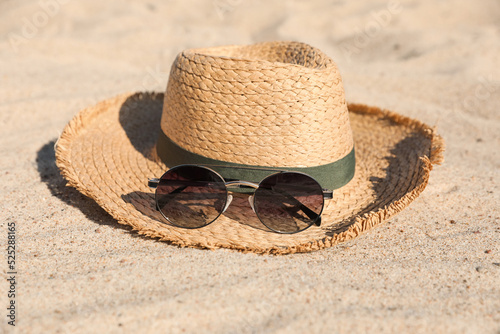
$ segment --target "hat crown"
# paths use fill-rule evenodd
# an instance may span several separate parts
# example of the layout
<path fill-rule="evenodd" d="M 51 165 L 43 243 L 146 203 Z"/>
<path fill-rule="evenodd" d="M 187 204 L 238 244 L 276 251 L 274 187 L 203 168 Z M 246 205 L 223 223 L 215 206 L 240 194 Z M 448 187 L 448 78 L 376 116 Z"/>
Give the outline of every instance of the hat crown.
<path fill-rule="evenodd" d="M 345 157 L 354 147 L 341 77 L 335 63 L 321 51 L 306 44 L 294 42 L 269 42 L 245 46 L 229 46 L 201 49 L 190 49 L 179 54 L 172 66 L 164 102 L 161 126 L 163 133 L 184 150 L 209 158 L 240 164 L 276 167 L 307 167 L 327 164 Z"/>

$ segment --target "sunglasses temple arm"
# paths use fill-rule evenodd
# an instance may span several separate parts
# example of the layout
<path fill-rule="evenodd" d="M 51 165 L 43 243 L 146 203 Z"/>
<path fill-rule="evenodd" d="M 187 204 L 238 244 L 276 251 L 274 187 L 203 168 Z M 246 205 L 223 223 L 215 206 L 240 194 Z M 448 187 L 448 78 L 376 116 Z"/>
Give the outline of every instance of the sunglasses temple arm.
<path fill-rule="evenodd" d="M 161 180 L 157 178 L 153 178 L 148 180 L 148 187 L 151 188 L 156 189 L 158 186 L 160 181 Z"/>
<path fill-rule="evenodd" d="M 284 191 L 277 189 L 272 189 L 283 195 L 287 198 L 289 199 L 303 211 L 309 218 L 313 220 L 316 226 L 320 226 L 321 222 L 321 217 L 302 203 L 299 201 L 294 197 L 288 193 Z"/>
<path fill-rule="evenodd" d="M 151 179 L 149 180 L 148 181 L 148 186 L 155 189 L 157 188 L 159 183 L 159 179 Z M 188 186 L 187 184 L 186 186 L 182 186 L 172 191 L 171 193 L 177 193 L 181 192 L 187 188 Z"/>
<path fill-rule="evenodd" d="M 183 190 L 189 186 L 197 186 L 210 185 L 213 183 L 209 182 L 206 182 L 202 181 L 198 182 L 194 181 L 187 181 L 181 180 L 183 181 L 178 181 L 178 184 L 182 184 L 183 185 L 178 188 L 182 188 L 181 191 Z M 148 179 L 148 187 L 155 189 L 159 186 L 160 180 L 159 178 Z M 170 181 L 168 184 L 173 185 L 175 181 Z"/>
<path fill-rule="evenodd" d="M 149 179 L 148 182 L 148 186 L 151 188 L 155 189 L 158 187 L 159 183 L 160 180 L 157 178 L 153 178 L 155 179 Z M 182 186 L 184 187 L 180 187 L 171 192 L 172 193 L 178 193 L 186 189 L 188 187 L 186 186 Z M 155 207 L 157 211 L 161 211 L 160 210 L 157 200 L 156 203 Z"/>
<path fill-rule="evenodd" d="M 320 216 L 298 201 L 296 201 L 300 203 L 300 208 L 309 218 L 313 220 L 315 225 L 318 226 L 322 225 L 321 224 L 321 216 Z"/>

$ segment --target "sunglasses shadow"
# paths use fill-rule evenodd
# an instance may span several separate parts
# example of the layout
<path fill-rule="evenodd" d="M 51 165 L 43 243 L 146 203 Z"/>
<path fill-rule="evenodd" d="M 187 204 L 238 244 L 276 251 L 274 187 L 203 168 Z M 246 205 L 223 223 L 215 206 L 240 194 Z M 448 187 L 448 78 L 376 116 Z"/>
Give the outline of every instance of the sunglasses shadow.
<path fill-rule="evenodd" d="M 232 193 L 232 200 L 229 206 L 222 215 L 223 216 L 232 220 L 236 224 L 241 224 L 263 231 L 275 233 L 263 225 L 251 208 L 248 201 L 248 195 L 235 193 Z M 121 196 L 126 203 L 131 204 L 141 213 L 168 225 L 174 226 L 167 221 L 156 208 L 155 197 L 153 192 L 148 193 L 139 191 L 135 191 Z M 217 224 L 221 217 L 220 217 L 210 224 Z"/>

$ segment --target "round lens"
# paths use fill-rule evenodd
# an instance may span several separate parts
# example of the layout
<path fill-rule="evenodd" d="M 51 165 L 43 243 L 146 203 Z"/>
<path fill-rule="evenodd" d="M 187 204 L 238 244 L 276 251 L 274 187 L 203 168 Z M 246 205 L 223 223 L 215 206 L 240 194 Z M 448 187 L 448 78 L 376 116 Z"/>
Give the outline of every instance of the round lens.
<path fill-rule="evenodd" d="M 318 182 L 309 176 L 304 174 L 293 172 L 282 172 L 268 177 L 261 182 L 254 196 L 254 207 L 257 214 L 262 223 L 272 230 L 281 233 L 294 233 L 302 231 L 310 226 L 320 218 L 323 209 L 324 201 L 322 189 Z"/>
<path fill-rule="evenodd" d="M 227 192 L 224 180 L 217 174 L 213 171 L 205 167 L 189 165 L 185 165 L 172 168 L 161 177 L 156 190 L 156 201 L 158 208 L 164 217 L 171 223 L 179 227 L 188 228 L 199 228 L 207 225 L 216 220 L 223 211 L 227 200 Z"/>

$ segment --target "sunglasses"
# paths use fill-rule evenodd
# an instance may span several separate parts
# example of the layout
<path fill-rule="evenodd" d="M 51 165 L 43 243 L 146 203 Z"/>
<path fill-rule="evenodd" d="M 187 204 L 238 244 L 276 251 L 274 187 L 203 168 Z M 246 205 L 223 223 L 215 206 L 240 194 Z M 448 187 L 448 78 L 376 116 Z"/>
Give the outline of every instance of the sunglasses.
<path fill-rule="evenodd" d="M 320 226 L 322 213 L 325 199 L 332 199 L 332 191 L 323 189 L 317 181 L 309 175 L 298 172 L 269 170 L 272 174 L 266 177 L 259 183 L 240 180 L 226 180 L 217 172 L 205 166 L 195 165 L 180 165 L 170 169 L 159 178 L 149 179 L 148 186 L 156 189 L 155 196 L 156 208 L 169 223 L 177 227 L 193 229 L 207 226 L 216 220 L 229 206 L 233 197 L 229 192 L 248 193 L 250 206 L 264 225 L 271 230 L 278 233 L 290 234 L 302 231 L 313 225 Z"/>

